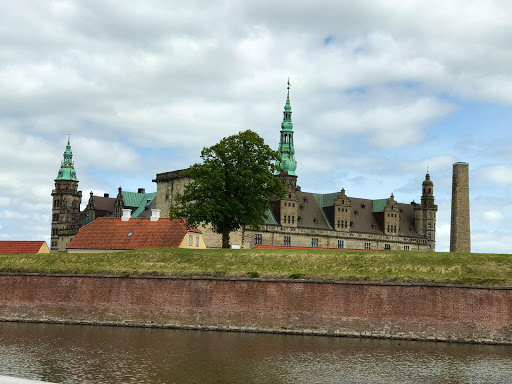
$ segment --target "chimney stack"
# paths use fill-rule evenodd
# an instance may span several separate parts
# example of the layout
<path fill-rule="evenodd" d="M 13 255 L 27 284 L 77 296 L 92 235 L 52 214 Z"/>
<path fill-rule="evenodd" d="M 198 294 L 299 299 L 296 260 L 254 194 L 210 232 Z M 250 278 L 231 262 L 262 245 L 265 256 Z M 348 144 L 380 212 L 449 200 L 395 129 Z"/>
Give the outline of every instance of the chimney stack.
<path fill-rule="evenodd" d="M 108 197 L 107 198 L 109 197 L 109 193 L 104 193 L 104 197 Z"/>
<path fill-rule="evenodd" d="M 152 222 L 155 222 L 159 220 L 160 216 L 161 209 L 152 209 L 152 214 L 150 218 L 151 223 Z"/>
<path fill-rule="evenodd" d="M 145 188 L 138 188 L 138 193 L 141 194 L 145 194 Z"/>
<path fill-rule="evenodd" d="M 129 220 L 131 217 L 131 210 L 129 209 L 122 209 L 122 214 L 121 221 L 129 221 Z"/>
<path fill-rule="evenodd" d="M 458 162 L 453 165 L 452 199 L 451 216 L 450 249 L 450 252 L 471 252 L 470 229 L 469 185 L 469 178 L 468 163 Z"/>

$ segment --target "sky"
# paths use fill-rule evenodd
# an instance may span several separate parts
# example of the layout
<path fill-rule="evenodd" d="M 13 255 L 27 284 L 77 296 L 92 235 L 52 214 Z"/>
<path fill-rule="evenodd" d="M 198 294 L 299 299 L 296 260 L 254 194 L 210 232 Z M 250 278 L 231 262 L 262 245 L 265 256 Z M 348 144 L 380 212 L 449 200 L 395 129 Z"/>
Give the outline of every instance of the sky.
<path fill-rule="evenodd" d="M 262 136 L 269 145 L 277 150 L 288 77 L 294 125 L 298 182 L 304 192 L 328 193 L 345 188 L 348 196 L 376 199 L 394 195 L 398 202 L 420 201 L 422 183 L 428 166 L 438 207 L 436 250 L 449 251 L 452 163 L 469 162 L 472 251 L 512 253 L 512 136 L 509 124 L 512 119 L 512 1 L 453 0 L 442 2 L 402 0 L 346 1 L 157 1 L 0 1 L 0 236 L 0 240 L 50 240 L 52 192 L 69 131 L 77 175 L 86 205 L 89 192 L 115 195 L 119 186 L 128 191 L 156 191 L 155 174 L 180 169 L 200 161 L 200 149 L 216 144 L 221 138 L 250 128 Z"/>

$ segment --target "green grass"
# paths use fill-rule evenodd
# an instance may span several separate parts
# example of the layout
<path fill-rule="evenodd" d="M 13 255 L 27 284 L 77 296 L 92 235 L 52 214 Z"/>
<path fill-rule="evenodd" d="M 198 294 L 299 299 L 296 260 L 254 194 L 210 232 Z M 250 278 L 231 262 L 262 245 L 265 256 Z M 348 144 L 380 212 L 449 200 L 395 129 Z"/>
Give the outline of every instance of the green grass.
<path fill-rule="evenodd" d="M 86 254 L 74 253 L 20 255 L 0 255 L 0 272 L 20 272 L 127 275 L 134 276 L 146 275 L 169 276 L 201 276 L 324 280 L 453 284 L 497 286 L 512 286 L 512 255 L 415 252 L 401 252 L 391 251 L 379 252 L 300 250 L 224 250 L 220 249 L 192 250 L 172 248 L 163 248 L 118 252 Z"/>

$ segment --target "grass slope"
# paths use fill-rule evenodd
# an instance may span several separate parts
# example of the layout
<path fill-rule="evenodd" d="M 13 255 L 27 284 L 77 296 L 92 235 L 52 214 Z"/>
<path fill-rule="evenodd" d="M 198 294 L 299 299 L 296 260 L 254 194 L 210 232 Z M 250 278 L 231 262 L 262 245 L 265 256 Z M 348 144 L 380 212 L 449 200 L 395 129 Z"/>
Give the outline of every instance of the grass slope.
<path fill-rule="evenodd" d="M 134 275 L 245 277 L 276 278 L 294 278 L 324 280 L 390 282 L 441 283 L 472 285 L 503 286 L 512 286 L 512 255 L 415 252 L 397 252 L 393 251 L 379 252 L 300 250 L 224 250 L 220 249 L 192 250 L 172 248 L 161 248 L 119 252 L 86 254 L 72 253 L 20 255 L 0 255 L 0 272 L 23 272 Z"/>

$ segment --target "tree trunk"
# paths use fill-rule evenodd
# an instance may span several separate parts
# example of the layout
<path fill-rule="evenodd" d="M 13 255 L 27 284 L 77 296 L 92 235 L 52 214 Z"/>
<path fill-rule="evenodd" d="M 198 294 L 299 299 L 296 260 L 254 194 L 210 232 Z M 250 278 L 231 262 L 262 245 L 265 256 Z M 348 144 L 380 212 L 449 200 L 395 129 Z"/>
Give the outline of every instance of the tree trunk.
<path fill-rule="evenodd" d="M 222 232 L 222 248 L 230 248 L 230 241 L 229 230 L 223 229 Z"/>

